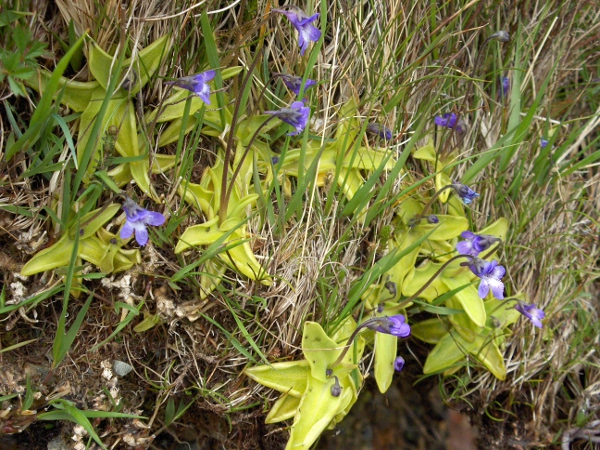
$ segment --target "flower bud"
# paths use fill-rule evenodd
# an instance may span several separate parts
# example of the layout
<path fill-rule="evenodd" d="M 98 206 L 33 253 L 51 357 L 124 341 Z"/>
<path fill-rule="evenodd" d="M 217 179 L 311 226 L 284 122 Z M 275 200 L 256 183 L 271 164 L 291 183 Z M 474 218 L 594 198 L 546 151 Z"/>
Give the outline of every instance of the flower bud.
<path fill-rule="evenodd" d="M 499 30 L 501 31 L 498 31 L 489 37 L 497 40 L 500 42 L 509 42 L 510 40 L 510 36 L 509 32 L 504 30 Z"/>
<path fill-rule="evenodd" d="M 403 357 L 399 356 L 395 359 L 394 364 L 394 370 L 397 372 L 403 371 L 402 370 L 405 364 L 405 361 Z"/>
<path fill-rule="evenodd" d="M 339 383 L 339 380 L 337 376 L 335 376 L 335 381 L 330 390 L 333 397 L 339 397 L 341 394 L 342 388 Z"/>
<path fill-rule="evenodd" d="M 392 297 L 395 297 L 397 293 L 397 287 L 396 283 L 391 281 L 387 281 L 384 285 L 384 286 L 389 292 Z"/>

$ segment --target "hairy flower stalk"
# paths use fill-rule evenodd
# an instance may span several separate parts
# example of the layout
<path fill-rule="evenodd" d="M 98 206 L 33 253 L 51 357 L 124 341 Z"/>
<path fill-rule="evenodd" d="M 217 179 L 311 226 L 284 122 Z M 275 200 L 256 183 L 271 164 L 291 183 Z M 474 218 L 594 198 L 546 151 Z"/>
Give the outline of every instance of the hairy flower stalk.
<path fill-rule="evenodd" d="M 227 144 L 224 157 L 223 172 L 221 183 L 219 214 L 219 220 L 221 223 L 225 221 L 227 214 L 227 209 L 229 200 L 227 183 L 229 166 L 233 157 L 233 153 L 235 130 L 237 123 L 242 96 L 238 95 L 235 102 L 231 125 L 228 135 Z M 262 47 L 256 51 L 256 55 L 250 66 L 246 75 L 243 79 L 240 88 L 240 92 L 244 92 L 248 83 L 252 76 L 254 70 L 262 54 Z"/>
<path fill-rule="evenodd" d="M 257 129 L 251 138 L 242 156 L 238 162 L 238 164 L 233 174 L 229 185 L 226 190 L 225 201 L 225 211 L 227 211 L 228 203 L 232 193 L 234 187 L 235 181 L 239 173 L 244 161 L 248 154 L 251 148 L 254 141 L 259 135 L 262 129 L 272 120 L 277 116 L 271 116 L 264 121 Z"/>
<path fill-rule="evenodd" d="M 442 192 L 449 189 L 454 189 L 465 205 L 471 204 L 472 200 L 480 195 L 462 183 L 457 182 L 445 186 L 436 191 L 425 206 L 420 214 L 410 219 L 409 224 L 411 228 L 417 225 L 421 220 L 426 219 L 430 223 L 438 223 L 439 219 L 434 215 L 426 215 L 429 209 Z"/>
<path fill-rule="evenodd" d="M 474 80 L 480 65 L 482 56 L 484 55 L 484 50 L 489 43 L 494 39 L 503 43 L 510 41 L 510 35 L 506 30 L 501 30 L 494 33 L 490 37 L 486 38 L 477 52 L 476 58 L 471 70 L 470 77 Z M 468 82 L 461 106 L 458 110 L 457 120 L 460 120 L 460 115 L 468 109 L 466 107 L 471 98 L 471 94 L 474 86 L 474 81 L 473 81 L 469 83 Z M 450 140 L 447 141 L 449 144 Z"/>
<path fill-rule="evenodd" d="M 403 309 L 407 305 L 413 301 L 426 290 L 437 277 L 454 261 L 461 258 L 467 258 L 471 260 L 475 259 L 469 255 L 457 255 L 445 262 L 427 282 L 423 284 L 423 286 L 412 295 L 397 305 L 393 307 L 388 309 L 388 311 L 399 310 Z M 460 264 L 463 265 L 469 265 L 468 261 Z"/>

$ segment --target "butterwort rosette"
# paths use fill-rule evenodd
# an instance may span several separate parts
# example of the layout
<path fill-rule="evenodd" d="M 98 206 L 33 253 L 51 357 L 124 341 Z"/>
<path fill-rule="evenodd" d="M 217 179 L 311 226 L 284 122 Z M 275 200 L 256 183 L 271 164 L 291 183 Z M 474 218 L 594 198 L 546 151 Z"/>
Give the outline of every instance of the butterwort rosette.
<path fill-rule="evenodd" d="M 378 332 L 392 335 L 402 339 L 409 336 L 411 331 L 410 326 L 406 322 L 405 316 L 400 314 L 388 317 L 380 317 L 375 319 L 369 323 L 368 328 Z"/>
<path fill-rule="evenodd" d="M 529 304 L 519 301 L 515 307 L 515 309 L 533 323 L 533 325 L 541 329 L 543 325 L 541 321 L 545 317 L 545 313 L 543 310 L 536 308 L 534 304 Z"/>
<path fill-rule="evenodd" d="M 476 257 L 482 252 L 488 249 L 491 245 L 500 239 L 490 235 L 478 235 L 470 231 L 465 231 L 461 233 L 461 237 L 466 240 L 457 243 L 456 250 L 463 255 L 468 255 Z"/>
<path fill-rule="evenodd" d="M 299 95 L 302 85 L 303 81 L 302 77 L 286 74 L 276 74 L 281 78 L 283 82 L 294 94 Z M 306 91 L 312 87 L 316 85 L 316 81 L 309 79 L 307 79 L 304 84 L 304 91 Z"/>
<path fill-rule="evenodd" d="M 195 75 L 183 77 L 173 81 L 167 82 L 167 84 L 171 84 L 188 90 L 199 96 L 206 104 L 210 104 L 210 89 L 208 82 L 214 79 L 215 75 L 215 70 L 210 70 Z"/>
<path fill-rule="evenodd" d="M 441 116 L 436 116 L 434 119 L 434 123 L 439 126 L 452 129 L 458 131 L 456 132 L 462 133 L 466 130 L 466 126 L 463 120 L 458 118 L 458 115 L 455 113 L 446 113 Z"/>
<path fill-rule="evenodd" d="M 452 183 L 452 187 L 456 193 L 461 199 L 465 205 L 468 205 L 476 198 L 480 195 L 469 187 L 461 183 L 457 182 L 458 183 Z"/>
<path fill-rule="evenodd" d="M 478 294 L 481 298 L 485 298 L 491 290 L 494 297 L 500 300 L 504 298 L 504 285 L 501 279 L 506 273 L 506 269 L 495 260 L 490 262 L 474 257 L 468 265 L 470 269 L 475 275 L 481 279 L 478 290 Z"/>
<path fill-rule="evenodd" d="M 270 114 L 276 116 L 276 117 L 294 127 L 296 131 L 287 134 L 291 136 L 297 135 L 303 131 L 307 124 L 310 111 L 310 108 L 305 106 L 303 102 L 296 101 L 291 104 L 289 108 L 283 108 L 277 111 L 265 111 L 266 114 Z"/>
<path fill-rule="evenodd" d="M 285 15 L 290 21 L 299 34 L 299 46 L 301 55 L 304 55 L 310 41 L 311 42 L 317 42 L 321 36 L 321 31 L 311 24 L 318 19 L 320 15 L 319 13 L 309 16 L 304 12 L 298 8 L 294 8 L 289 10 L 272 9 L 274 11 Z"/>
<path fill-rule="evenodd" d="M 147 228 L 148 225 L 155 226 L 159 226 L 164 224 L 166 219 L 163 214 L 156 212 L 150 211 L 140 206 L 127 196 L 122 206 L 122 208 L 126 215 L 126 221 L 120 232 L 121 239 L 129 239 L 135 232 L 135 239 L 140 246 L 145 246 L 147 243 L 149 238 Z"/>

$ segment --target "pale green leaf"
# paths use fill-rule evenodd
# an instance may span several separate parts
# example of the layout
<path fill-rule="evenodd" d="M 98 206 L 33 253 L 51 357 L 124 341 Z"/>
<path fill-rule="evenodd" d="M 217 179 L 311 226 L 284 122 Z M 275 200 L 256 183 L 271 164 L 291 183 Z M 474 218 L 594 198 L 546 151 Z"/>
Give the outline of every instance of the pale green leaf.
<path fill-rule="evenodd" d="M 477 326 L 481 327 L 485 326 L 487 314 L 486 313 L 483 300 L 479 297 L 477 289 L 471 285 L 461 290 L 455 294 L 455 297 L 458 301 L 468 316 Z M 452 277 L 445 276 L 441 277 L 443 281 L 450 290 L 454 290 L 472 282 L 466 272 L 456 274 Z"/>
<path fill-rule="evenodd" d="M 374 367 L 375 373 L 375 378 L 380 392 L 385 393 L 391 385 L 395 371 L 394 368 L 394 362 L 397 355 L 398 338 L 395 336 L 383 333 L 375 333 L 375 363 Z"/>
<path fill-rule="evenodd" d="M 265 423 L 269 424 L 272 423 L 277 423 L 292 418 L 296 413 L 301 401 L 301 398 L 286 394 L 284 394 L 274 403 L 265 419 Z"/>
<path fill-rule="evenodd" d="M 268 365 L 264 365 L 246 368 L 243 373 L 258 383 L 293 397 L 299 398 L 305 393 L 310 373 L 310 366 L 306 360 L 275 363 Z"/>

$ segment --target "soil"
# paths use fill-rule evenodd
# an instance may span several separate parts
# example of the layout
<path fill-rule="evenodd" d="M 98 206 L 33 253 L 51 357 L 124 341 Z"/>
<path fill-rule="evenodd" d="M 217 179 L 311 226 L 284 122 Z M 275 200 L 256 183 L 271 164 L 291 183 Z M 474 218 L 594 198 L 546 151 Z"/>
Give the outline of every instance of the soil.
<path fill-rule="evenodd" d="M 397 377 L 386 394 L 379 393 L 373 379 L 368 378 L 362 392 L 350 413 L 334 430 L 326 431 L 316 446 L 316 450 L 396 450 L 400 449 L 433 450 L 476 450 L 476 430 L 470 425 L 468 415 L 444 406 L 435 377 L 422 379 L 419 364 L 413 359 Z M 196 402 L 180 420 L 154 439 L 151 448 L 165 450 L 198 450 L 237 449 L 284 450 L 289 431 L 283 425 L 264 425 L 264 412 L 259 408 L 226 416 L 212 411 L 200 402 Z M 25 426 L 22 432 L 0 437 L 0 450 L 22 449 L 41 450 L 51 449 L 58 450 L 72 448 L 72 441 L 68 444 L 74 424 L 67 422 L 63 423 L 38 421 Z M 100 423 L 98 427 L 109 438 L 110 433 L 123 434 L 118 424 Z M 155 396 L 147 391 L 145 404 L 148 408 L 143 415 L 151 415 Z M 121 381 L 121 386 L 128 386 L 131 394 L 134 386 L 131 374 Z M 37 369 L 40 374 L 46 373 L 38 364 Z M 120 444 L 117 448 L 133 448 Z"/>

